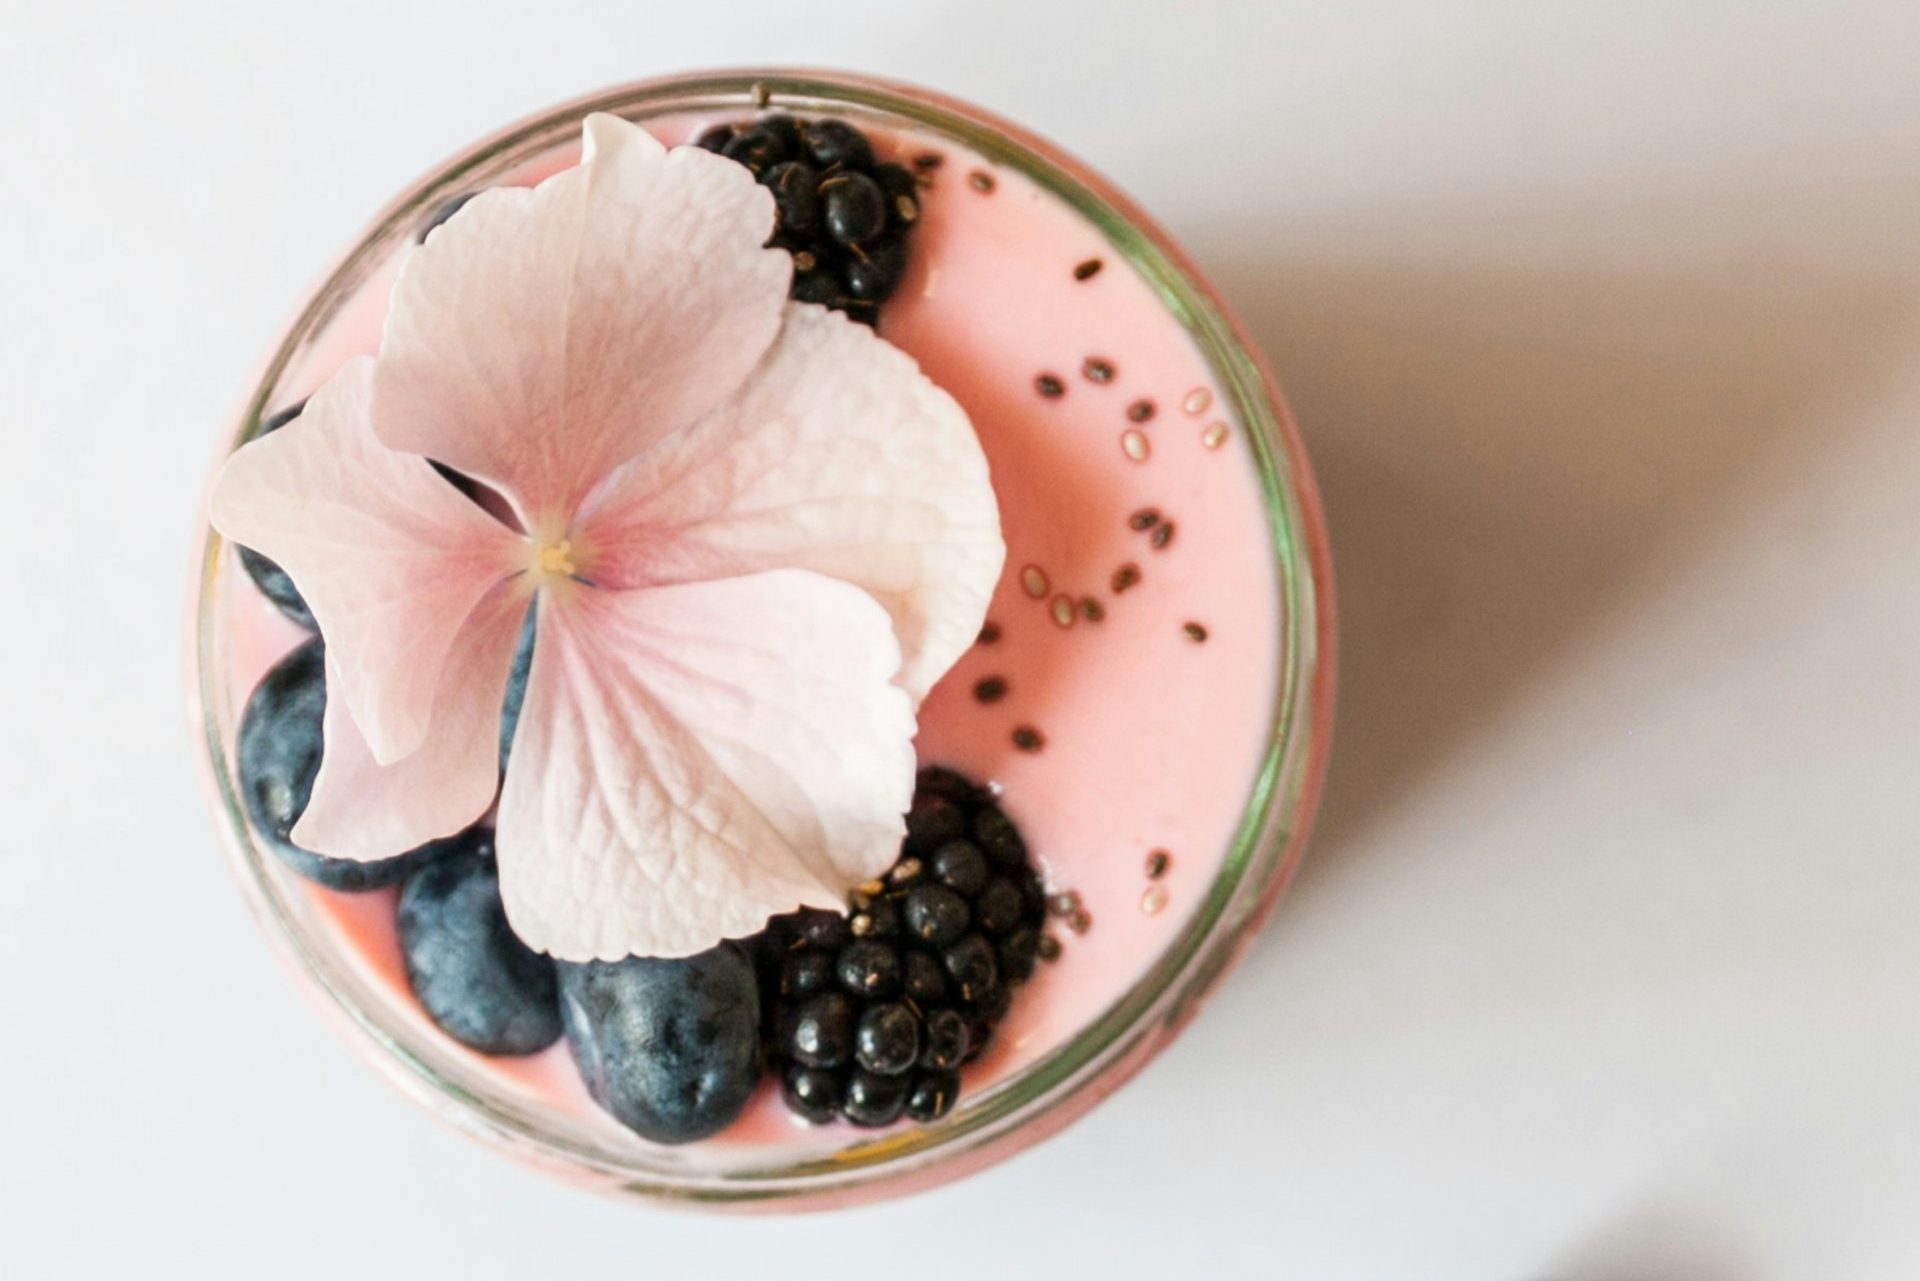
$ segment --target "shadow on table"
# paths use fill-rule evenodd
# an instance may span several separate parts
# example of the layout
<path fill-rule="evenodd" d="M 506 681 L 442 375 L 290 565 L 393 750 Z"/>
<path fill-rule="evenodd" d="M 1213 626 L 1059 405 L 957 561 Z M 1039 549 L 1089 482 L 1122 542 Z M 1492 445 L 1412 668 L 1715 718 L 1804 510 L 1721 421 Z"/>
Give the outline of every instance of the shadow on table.
<path fill-rule="evenodd" d="M 1623 1212 L 1567 1249 L 1543 1275 L 1542 1281 L 1742 1281 L 1753 1273 L 1745 1252 L 1734 1243 L 1705 1230 L 1697 1218 L 1648 1204 Z"/>
<path fill-rule="evenodd" d="M 1301 421 L 1323 487 L 1332 532 L 1341 614 L 1340 704 L 1332 768 L 1317 834 L 1289 911 L 1310 910 L 1319 887 L 1364 865 L 1371 825 L 1390 813 L 1438 761 L 1487 729 L 1646 593 L 1678 578 L 1708 529 L 1766 496 L 1755 474 L 1785 470 L 1833 443 L 1831 413 L 1900 354 L 1914 305 L 1910 282 L 1861 274 L 1820 274 L 1774 262 L 1764 273 L 1748 262 L 1686 271 L 1501 272 L 1403 260 L 1374 270 L 1271 255 L 1287 248 L 1253 226 L 1216 228 L 1195 246 L 1270 357 Z M 1655 228 L 1686 224 L 1689 209 L 1650 211 Z M 1701 217 L 1720 216 L 1725 199 L 1705 196 Z M 1552 226 L 1551 237 L 1578 236 L 1579 227 Z M 1904 204 L 1920 214 L 1920 192 Z"/>

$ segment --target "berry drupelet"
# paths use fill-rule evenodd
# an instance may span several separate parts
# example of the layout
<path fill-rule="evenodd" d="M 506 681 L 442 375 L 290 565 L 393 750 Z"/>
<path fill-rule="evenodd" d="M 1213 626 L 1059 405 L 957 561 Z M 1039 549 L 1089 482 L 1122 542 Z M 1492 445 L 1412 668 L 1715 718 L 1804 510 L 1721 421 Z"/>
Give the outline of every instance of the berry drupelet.
<path fill-rule="evenodd" d="M 696 145 L 742 164 L 774 195 L 777 217 L 773 244 L 790 252 L 796 265 L 790 295 L 797 300 L 824 304 L 871 325 L 880 306 L 896 292 L 908 265 L 907 236 L 921 214 L 917 179 L 905 166 L 877 160 L 870 140 L 856 127 L 838 119 L 802 120 L 774 114 L 746 124 L 714 126 L 696 138 Z"/>
<path fill-rule="evenodd" d="M 959 1093 L 958 1069 L 983 1051 L 1011 1002 L 1011 988 L 1032 975 L 1045 917 L 1045 895 L 1019 832 L 988 793 L 954 771 L 931 767 L 920 774 L 900 859 L 886 876 L 855 891 L 847 914 L 812 909 L 776 918 L 756 941 L 767 1057 L 778 1073 L 789 1109 L 815 1124 L 839 1117 L 869 1128 L 888 1125 L 904 1116 L 926 1123 L 948 1113 Z"/>

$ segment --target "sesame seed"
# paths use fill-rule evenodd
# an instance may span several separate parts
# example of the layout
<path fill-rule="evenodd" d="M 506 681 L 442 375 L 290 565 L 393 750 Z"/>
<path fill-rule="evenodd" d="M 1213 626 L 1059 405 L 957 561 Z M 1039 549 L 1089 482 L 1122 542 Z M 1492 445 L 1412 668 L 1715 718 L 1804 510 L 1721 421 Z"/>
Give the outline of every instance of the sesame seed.
<path fill-rule="evenodd" d="M 990 704 L 1000 701 L 1009 691 L 1009 683 L 1004 677 L 995 675 L 983 678 L 977 682 L 974 688 L 974 695 L 981 704 Z"/>
<path fill-rule="evenodd" d="M 1231 431 L 1225 421 L 1216 421 L 1204 430 L 1202 437 L 1202 444 L 1209 449 L 1218 449 L 1225 443 Z"/>
<path fill-rule="evenodd" d="M 1050 583 L 1045 571 L 1036 565 L 1029 564 L 1021 570 L 1021 579 L 1023 590 L 1032 598 L 1039 599 L 1047 595 Z"/>
<path fill-rule="evenodd" d="M 994 191 L 996 184 L 994 178 L 984 171 L 976 170 L 969 175 L 969 184 L 977 192 L 988 195 Z"/>
<path fill-rule="evenodd" d="M 1175 522 L 1168 520 L 1158 524 L 1150 536 L 1150 543 L 1153 549 L 1157 551 L 1165 549 L 1172 542 L 1176 529 Z"/>
<path fill-rule="evenodd" d="M 919 207 L 917 201 L 911 196 L 903 193 L 896 197 L 895 208 L 902 222 L 909 223 L 916 221 L 919 215 Z"/>
<path fill-rule="evenodd" d="M 849 923 L 850 932 L 857 937 L 865 937 L 873 931 L 873 922 L 871 917 L 863 912 L 853 916 Z"/>
<path fill-rule="evenodd" d="M 1121 436 L 1121 447 L 1128 458 L 1136 462 L 1144 462 L 1149 458 L 1151 450 L 1150 442 L 1145 434 L 1136 429 L 1129 429 Z"/>
<path fill-rule="evenodd" d="M 1090 929 L 1092 922 L 1092 916 L 1083 908 L 1078 908 L 1067 919 L 1068 928 L 1076 934 L 1084 934 Z"/>
<path fill-rule="evenodd" d="M 1149 880 L 1158 880 L 1165 875 L 1171 865 L 1171 855 L 1166 849 L 1156 848 L 1147 855 L 1145 863 L 1145 873 Z"/>
<path fill-rule="evenodd" d="M 1141 572 L 1137 564 L 1130 562 L 1114 570 L 1110 585 L 1114 595 L 1122 594 L 1141 581 Z"/>
<path fill-rule="evenodd" d="M 1061 891 L 1048 896 L 1047 909 L 1050 915 L 1066 918 L 1081 906 L 1080 895 L 1075 891 Z"/>
<path fill-rule="evenodd" d="M 1086 281 L 1099 273 L 1103 266 L 1103 262 L 1100 258 L 1095 257 L 1083 261 L 1076 265 L 1073 271 L 1074 278 L 1078 281 Z"/>
<path fill-rule="evenodd" d="M 983 624 L 978 637 L 978 643 L 988 645 L 998 643 L 1002 637 L 1002 630 L 999 624 L 992 620 L 988 620 Z"/>
<path fill-rule="evenodd" d="M 1082 598 L 1079 604 L 1081 615 L 1085 620 L 1091 623 L 1104 622 L 1106 615 L 1105 607 L 1095 598 L 1090 595 Z"/>
<path fill-rule="evenodd" d="M 1152 400 L 1143 398 L 1132 402 L 1128 407 L 1126 412 L 1129 420 L 1136 423 L 1144 423 L 1150 421 L 1155 415 L 1157 407 Z"/>
<path fill-rule="evenodd" d="M 1084 377 L 1093 382 L 1103 384 L 1111 382 L 1115 375 L 1115 369 L 1111 362 L 1101 357 L 1090 356 L 1083 362 L 1082 371 Z"/>
<path fill-rule="evenodd" d="M 877 897 L 885 892 L 885 883 L 878 879 L 871 879 L 860 884 L 857 888 L 859 892 L 871 898 Z"/>
<path fill-rule="evenodd" d="M 997 800 L 1004 795 L 1004 785 L 999 779 L 989 779 L 985 784 L 983 789 L 990 798 Z"/>
<path fill-rule="evenodd" d="M 1190 621 L 1184 624 L 1182 630 L 1189 639 L 1196 643 L 1204 643 L 1208 638 L 1208 631 L 1202 624 Z"/>
<path fill-rule="evenodd" d="M 1011 736 L 1014 746 L 1023 752 L 1036 753 L 1044 747 L 1045 740 L 1042 734 L 1035 728 L 1023 725 L 1015 729 Z"/>
<path fill-rule="evenodd" d="M 1156 915 L 1167 906 L 1169 895 L 1165 885 L 1151 885 L 1143 892 L 1140 902 L 1141 911 L 1148 915 Z"/>
<path fill-rule="evenodd" d="M 904 859 L 891 870 L 888 879 L 895 884 L 901 884 L 913 881 L 921 875 L 924 866 L 918 858 L 909 857 Z"/>
<path fill-rule="evenodd" d="M 1187 414 L 1196 416 L 1205 412 L 1212 400 L 1210 391 L 1204 387 L 1195 387 L 1186 394 L 1182 402 L 1182 408 Z"/>
<path fill-rule="evenodd" d="M 1149 507 L 1138 510 L 1128 517 L 1129 527 L 1136 531 L 1146 531 L 1158 524 L 1161 519 L 1161 513 L 1155 508 Z"/>
<path fill-rule="evenodd" d="M 1055 935 L 1050 933 L 1042 935 L 1038 948 L 1039 959 L 1050 962 L 1057 960 L 1061 953 L 1061 944 Z"/>
<path fill-rule="evenodd" d="M 796 272 L 804 273 L 814 270 L 818 264 L 814 255 L 810 252 L 802 250 L 793 254 L 793 263 Z"/>
<path fill-rule="evenodd" d="M 1034 380 L 1035 389 L 1042 396 L 1048 398 L 1057 398 L 1063 395 L 1066 389 L 1064 382 L 1056 375 L 1049 373 L 1040 373 Z"/>
<path fill-rule="evenodd" d="M 1063 628 L 1072 627 L 1077 617 L 1076 605 L 1072 596 L 1063 593 L 1055 596 L 1050 603 L 1050 610 L 1054 623 Z"/>

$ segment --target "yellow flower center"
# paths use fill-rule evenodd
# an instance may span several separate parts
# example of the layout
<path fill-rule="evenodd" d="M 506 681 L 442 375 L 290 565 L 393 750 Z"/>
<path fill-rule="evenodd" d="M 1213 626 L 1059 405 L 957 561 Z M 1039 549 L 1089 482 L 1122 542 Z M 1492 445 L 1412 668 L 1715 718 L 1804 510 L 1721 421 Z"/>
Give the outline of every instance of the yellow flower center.
<path fill-rule="evenodd" d="M 536 560 L 537 569 L 542 575 L 550 577 L 572 577 L 578 572 L 572 557 L 572 545 L 570 540 L 562 539 L 540 548 Z"/>

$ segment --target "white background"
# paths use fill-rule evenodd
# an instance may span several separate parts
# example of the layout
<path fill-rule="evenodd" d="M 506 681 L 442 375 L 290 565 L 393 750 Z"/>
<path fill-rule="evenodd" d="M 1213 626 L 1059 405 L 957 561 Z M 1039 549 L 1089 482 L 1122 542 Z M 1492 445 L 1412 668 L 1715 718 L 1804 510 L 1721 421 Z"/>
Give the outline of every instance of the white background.
<path fill-rule="evenodd" d="M 1246 4 L 397 2 L 0 0 L 0 600 L 0 779 L 0 1275 L 10 1278 L 263 1277 L 1277 1276 L 1315 1281 L 1872 1281 L 1920 1272 L 1920 337 L 1920 18 L 1912 4 L 1715 2 Z M 926 81 L 1026 121 L 1099 166 L 1159 214 L 1248 318 L 1290 391 L 1326 486 L 1345 603 L 1345 699 L 1326 817 L 1297 890 L 1204 1018 L 1138 1081 L 1063 1137 L 967 1183 L 907 1202 L 825 1219 L 734 1222 L 673 1216 L 552 1186 L 447 1132 L 376 1081 L 294 994 L 229 884 L 188 758 L 178 638 L 194 504 L 210 451 L 265 344 L 307 282 L 385 198 L 424 167 L 511 118 L 598 85 L 660 71 L 758 61 L 844 65 Z"/>

